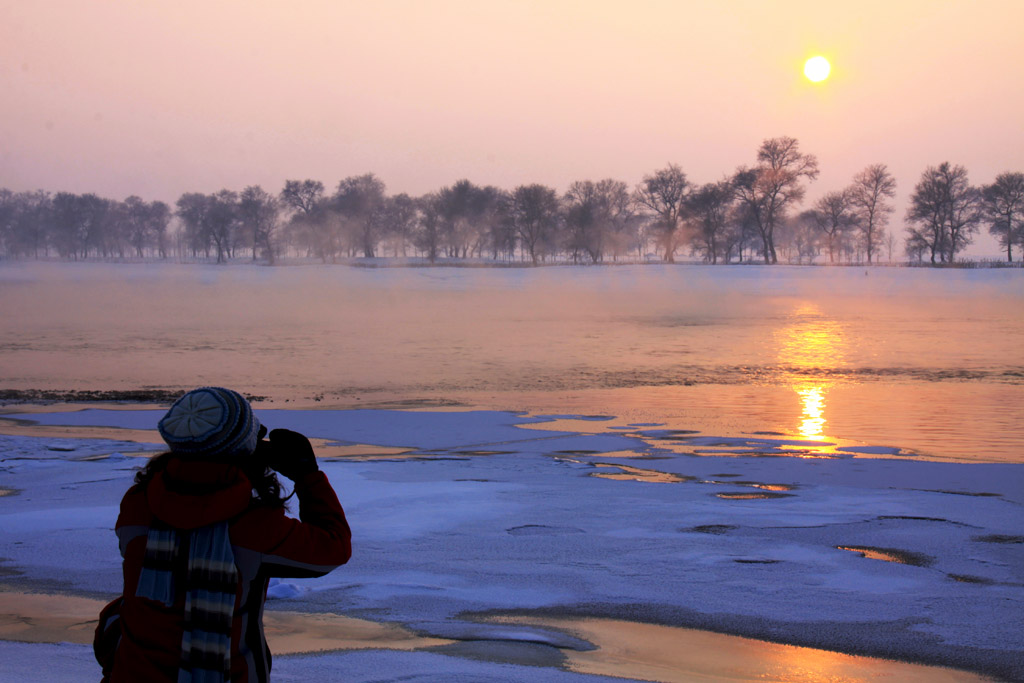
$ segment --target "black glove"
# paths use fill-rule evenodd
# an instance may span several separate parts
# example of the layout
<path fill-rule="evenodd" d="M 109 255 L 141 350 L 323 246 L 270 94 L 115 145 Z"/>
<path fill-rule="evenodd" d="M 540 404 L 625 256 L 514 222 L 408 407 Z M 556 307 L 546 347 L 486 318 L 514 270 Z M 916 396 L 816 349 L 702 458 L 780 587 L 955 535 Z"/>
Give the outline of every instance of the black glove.
<path fill-rule="evenodd" d="M 267 456 L 267 465 L 281 474 L 295 481 L 318 470 L 316 458 L 312 447 L 308 439 L 300 433 L 285 429 L 276 429 L 269 432 L 270 445 Z"/>

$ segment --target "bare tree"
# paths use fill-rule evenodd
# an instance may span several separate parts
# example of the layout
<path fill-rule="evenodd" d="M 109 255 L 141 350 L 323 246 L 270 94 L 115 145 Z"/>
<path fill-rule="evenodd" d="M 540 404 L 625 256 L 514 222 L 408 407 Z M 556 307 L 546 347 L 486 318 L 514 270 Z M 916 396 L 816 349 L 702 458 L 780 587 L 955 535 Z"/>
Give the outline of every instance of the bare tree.
<path fill-rule="evenodd" d="M 594 264 L 603 259 L 606 249 L 616 250 L 617 235 L 625 231 L 629 225 L 632 212 L 629 192 L 626 183 L 611 179 L 605 179 L 598 182 L 588 181 L 578 181 L 571 184 L 563 199 L 565 204 L 566 238 L 565 248 L 572 253 L 575 262 L 581 252 L 586 254 Z"/>
<path fill-rule="evenodd" d="M 539 257 L 550 249 L 553 243 L 558 222 L 560 205 L 555 190 L 540 184 L 518 186 L 513 192 L 508 207 L 508 217 L 523 245 L 529 254 L 533 264 L 537 265 Z"/>
<path fill-rule="evenodd" d="M 274 254 L 273 237 L 279 225 L 280 215 L 280 203 L 276 198 L 257 185 L 245 187 L 239 198 L 238 210 L 241 227 L 247 234 L 251 241 L 252 251 L 252 260 L 256 262 L 258 249 L 262 248 L 269 264 L 273 265 L 275 259 Z"/>
<path fill-rule="evenodd" d="M 150 243 L 152 235 L 151 231 L 152 225 L 149 214 L 151 206 L 138 196 L 132 195 L 125 199 L 122 205 L 124 223 L 127 229 L 127 238 L 135 250 L 137 258 L 143 258 L 144 250 Z"/>
<path fill-rule="evenodd" d="M 207 212 L 211 206 L 207 195 L 200 193 L 184 193 L 176 202 L 177 207 L 176 214 L 183 226 L 185 242 L 193 257 L 201 250 L 209 255 L 210 239 L 208 232 Z"/>
<path fill-rule="evenodd" d="M 572 254 L 573 263 L 577 262 L 581 252 L 590 252 L 592 262 L 596 262 L 597 258 L 594 254 L 599 251 L 601 241 L 595 185 L 592 181 L 577 181 L 572 183 L 563 198 L 565 213 L 565 241 L 564 248 Z"/>
<path fill-rule="evenodd" d="M 0 247 L 4 256 L 10 256 L 14 254 L 13 243 L 13 228 L 16 216 L 18 212 L 17 199 L 17 195 L 6 188 L 0 189 Z"/>
<path fill-rule="evenodd" d="M 292 211 L 286 227 L 293 244 L 299 244 L 306 249 L 307 255 L 315 255 L 326 263 L 329 257 L 334 262 L 338 251 L 337 221 L 332 220 L 328 213 L 324 196 L 324 185 L 319 181 L 308 179 L 302 181 L 294 180 L 287 180 L 280 194 L 280 199 L 286 209 Z"/>
<path fill-rule="evenodd" d="M 407 194 L 402 193 L 391 197 L 386 198 L 381 217 L 383 237 L 392 243 L 394 256 L 405 255 L 407 242 L 412 236 L 418 217 L 418 209 L 416 201 Z"/>
<path fill-rule="evenodd" d="M 58 192 L 53 199 L 53 218 L 54 236 L 58 252 L 63 256 L 76 260 L 87 257 L 90 249 L 95 249 L 102 254 L 106 248 L 104 231 L 106 227 L 111 202 L 94 194 L 77 195 L 65 192 Z"/>
<path fill-rule="evenodd" d="M 817 201 L 813 209 L 804 214 L 825 236 L 825 242 L 828 250 L 830 263 L 835 263 L 835 250 L 840 247 L 845 234 L 849 232 L 855 225 L 855 217 L 852 211 L 851 193 L 847 191 L 833 191 L 826 194 Z"/>
<path fill-rule="evenodd" d="M 381 238 L 383 230 L 382 218 L 385 201 L 385 184 L 371 172 L 360 176 L 351 176 L 341 181 L 331 201 L 332 209 L 338 213 L 349 226 L 361 249 L 364 257 L 371 258 L 375 256 L 377 245 Z"/>
<path fill-rule="evenodd" d="M 443 213 L 437 193 L 431 193 L 421 197 L 416 200 L 419 211 L 419 221 L 413 233 L 413 244 L 425 254 L 431 264 L 435 263 L 439 255 L 443 217 Z"/>
<path fill-rule="evenodd" d="M 816 156 L 799 152 L 799 142 L 793 137 L 780 137 L 765 140 L 757 153 L 758 165 L 751 169 L 740 167 L 733 178 L 739 200 L 745 204 L 760 233 L 765 263 L 774 264 L 778 262 L 774 238 L 776 227 L 783 221 L 790 206 L 801 203 L 805 193 L 803 180 L 812 181 L 818 177 L 819 173 Z"/>
<path fill-rule="evenodd" d="M 453 258 L 466 257 L 472 245 L 479 237 L 476 224 L 477 203 L 476 196 L 480 189 L 466 178 L 451 186 L 445 187 L 438 191 L 437 195 L 443 221 L 441 226 L 443 242 L 447 256 Z"/>
<path fill-rule="evenodd" d="M 224 189 L 208 197 L 209 207 L 205 215 L 207 231 L 216 249 L 216 257 L 217 263 L 223 263 L 233 256 L 237 234 L 240 223 L 238 196 L 236 192 Z"/>
<path fill-rule="evenodd" d="M 931 263 L 936 263 L 936 256 L 942 262 L 953 262 L 957 253 L 969 244 L 982 218 L 980 192 L 969 184 L 967 170 L 962 166 L 944 162 L 937 167 L 928 167 L 915 187 L 907 213 L 908 245 L 917 250 L 923 246 L 930 254 Z"/>
<path fill-rule="evenodd" d="M 788 243 L 796 255 L 796 262 L 801 265 L 805 259 L 809 263 L 813 262 L 820 253 L 823 233 L 819 226 L 819 217 L 814 210 L 807 210 L 784 222 L 780 229 L 785 228 Z"/>
<path fill-rule="evenodd" d="M 993 183 L 982 189 L 982 206 L 985 218 L 989 225 L 989 233 L 998 238 L 1001 246 L 1005 247 L 1008 262 L 1012 262 L 1012 245 L 1016 242 L 1024 242 L 1024 172 L 1006 172 L 998 175 Z"/>
<path fill-rule="evenodd" d="M 473 196 L 472 206 L 472 219 L 475 226 L 477 255 L 482 256 L 485 251 L 489 251 L 493 259 L 497 259 L 500 254 L 506 254 L 511 258 L 514 252 L 516 243 L 515 233 L 510 228 L 509 223 L 505 218 L 507 214 L 506 208 L 509 198 L 508 194 L 497 187 L 488 185 L 477 189 Z"/>
<path fill-rule="evenodd" d="M 729 221 L 735 197 L 734 187 L 728 179 L 715 183 L 709 183 L 702 186 L 692 193 L 688 199 L 688 212 L 696 228 L 696 247 L 702 253 L 706 262 L 717 264 L 725 252 L 726 231 L 729 227 Z"/>
<path fill-rule="evenodd" d="M 645 176 L 634 192 L 634 201 L 638 207 L 649 212 L 653 219 L 652 227 L 658 240 L 664 249 L 663 260 L 669 263 L 675 262 L 675 253 L 682 242 L 680 232 L 687 208 L 686 202 L 691 190 L 690 184 L 684 172 L 676 164 L 669 164 L 666 168 L 658 170 L 654 174 Z"/>
<path fill-rule="evenodd" d="M 280 194 L 281 199 L 288 207 L 307 215 L 311 215 L 317 211 L 324 192 L 324 186 L 322 182 L 309 179 L 301 181 L 295 180 L 287 180 Z"/>
<path fill-rule="evenodd" d="M 5 253 L 11 257 L 28 256 L 38 258 L 41 249 L 47 254 L 52 238 L 53 202 L 49 193 L 41 191 L 15 193 L 5 189 L 0 191 L 0 238 Z"/>
<path fill-rule="evenodd" d="M 874 164 L 864 169 L 855 176 L 849 190 L 851 203 L 857 215 L 858 226 L 863 237 L 868 262 L 870 265 L 879 240 L 879 233 L 883 231 L 894 208 L 885 200 L 895 198 L 896 181 L 885 164 Z"/>

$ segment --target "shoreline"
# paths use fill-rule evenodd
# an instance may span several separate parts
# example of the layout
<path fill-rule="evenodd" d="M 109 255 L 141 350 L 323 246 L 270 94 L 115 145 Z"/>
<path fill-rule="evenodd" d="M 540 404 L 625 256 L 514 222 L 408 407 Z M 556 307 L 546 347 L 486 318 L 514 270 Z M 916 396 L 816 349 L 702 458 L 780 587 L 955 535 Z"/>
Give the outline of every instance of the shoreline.
<path fill-rule="evenodd" d="M 399 537 L 447 539 L 447 530 L 468 522 L 456 509 L 438 517 L 416 517 L 449 499 L 448 489 L 484 497 L 478 499 L 494 505 L 494 526 L 468 526 L 462 535 L 469 548 L 500 533 L 512 553 L 527 552 L 513 557 L 511 573 L 524 572 L 523 565 L 541 560 L 550 566 L 552 586 L 558 584 L 561 573 L 582 562 L 577 579 L 602 583 L 596 555 L 564 564 L 562 554 L 548 555 L 544 543 L 570 544 L 558 551 L 567 554 L 580 543 L 619 548 L 630 557 L 630 548 L 666 546 L 670 554 L 660 550 L 637 560 L 644 568 L 642 581 L 629 590 L 614 583 L 585 591 L 582 601 L 570 602 L 551 598 L 557 591 L 515 601 L 526 606 L 512 609 L 505 598 L 467 593 L 463 583 L 482 569 L 475 562 L 463 562 L 461 571 L 427 552 L 427 561 L 441 564 L 415 570 L 423 575 L 409 575 L 405 562 L 378 576 L 374 567 L 353 567 L 355 575 L 339 575 L 323 588 L 301 588 L 312 592 L 295 599 L 289 612 L 304 615 L 330 613 L 333 608 L 379 623 L 405 624 L 417 637 L 457 641 L 417 650 L 510 665 L 528 663 L 531 657 L 549 663 L 556 660 L 562 669 L 598 675 L 628 675 L 632 653 L 647 641 L 668 638 L 680 627 L 796 647 L 960 669 L 1011 680 L 1020 675 L 1019 651 L 986 649 L 969 644 L 976 641 L 964 617 L 916 618 L 916 608 L 932 604 L 940 614 L 952 608 L 946 602 L 987 595 L 987 600 L 1007 599 L 1013 579 L 978 580 L 977 585 L 953 583 L 954 573 L 968 574 L 957 550 L 948 566 L 934 548 L 915 546 L 919 542 L 959 543 L 946 535 L 957 530 L 962 548 L 969 556 L 995 552 L 1002 562 L 1010 562 L 1021 540 L 986 540 L 977 535 L 988 532 L 1008 533 L 992 512 L 968 511 L 982 505 L 1020 504 L 1014 495 L 984 492 L 1005 489 L 1011 480 L 1003 480 L 1003 489 L 984 488 L 992 485 L 994 474 L 981 463 L 963 489 L 941 481 L 960 481 L 959 464 L 901 458 L 903 461 L 832 460 L 823 480 L 821 468 L 799 458 L 676 457 L 678 470 L 656 453 L 639 454 L 648 462 L 636 468 L 615 460 L 641 464 L 614 449 L 609 441 L 603 453 L 564 439 L 610 438 L 620 421 L 593 416 L 553 414 L 542 420 L 507 411 L 460 416 L 470 409 L 466 405 L 441 409 L 421 405 L 374 418 L 375 429 L 416 435 L 409 438 L 418 446 L 409 452 L 395 447 L 372 454 L 365 445 L 331 446 L 331 430 L 342 435 L 361 421 L 358 411 L 344 410 L 326 421 L 320 415 L 335 409 L 320 405 L 309 406 L 308 415 L 296 411 L 294 419 L 332 426 L 316 441 L 322 464 L 339 483 L 344 481 L 356 515 L 377 510 L 382 504 L 387 515 L 398 515 Z M 0 432 L 19 431 L 23 454 L 16 457 L 27 476 L 36 478 L 19 495 L 4 498 L 17 504 L 7 510 L 38 510 L 45 502 L 27 500 L 52 496 L 77 510 L 107 490 L 105 506 L 134 466 L 131 458 L 104 457 L 111 447 L 133 441 L 154 445 L 160 442 L 154 430 L 115 427 L 29 425 L 33 415 L 105 407 L 113 424 L 132 424 L 149 416 L 120 416 L 115 413 L 157 409 L 158 404 L 8 405 L 0 415 Z M 648 498 L 663 491 L 665 508 L 655 508 L 682 518 L 662 531 L 635 527 L 646 516 L 615 523 L 604 515 L 586 522 L 570 511 L 569 516 L 549 517 L 552 508 L 565 515 L 557 500 L 542 501 L 551 491 L 578 492 L 582 503 L 590 491 L 604 491 L 610 501 L 648 505 Z M 571 648 L 556 654 L 544 649 L 549 645 L 523 644 L 521 638 L 507 634 L 496 639 L 472 630 L 455 639 L 449 629 L 467 620 L 520 619 L 523 623 L 554 629 L 556 622 L 569 634 L 593 632 L 593 638 L 576 636 L 597 646 L 604 656 L 577 652 Z M 901 595 L 905 585 L 921 585 L 907 594 L 907 602 L 892 614 L 868 622 L 864 609 L 839 610 L 836 621 L 810 621 L 820 600 L 830 600 L 838 605 L 861 596 L 877 602 L 881 596 L 870 593 Z M 929 561 L 914 569 L 834 550 L 838 545 L 897 547 L 883 531 L 913 531 L 900 547 L 930 554 Z M 739 591 L 735 596 L 713 593 L 696 599 L 685 592 L 659 593 L 661 563 L 672 562 L 673 552 L 690 567 L 679 567 L 676 584 L 693 585 L 694 596 L 702 592 L 709 576 Z M 440 434 L 455 424 L 491 435 L 491 449 L 501 442 L 506 448 L 492 451 L 468 448 L 481 438 L 474 430 L 440 445 L 426 426 Z M 38 486 L 51 476 L 35 469 L 31 449 L 40 447 L 46 467 L 65 467 L 61 491 L 42 493 Z M 53 578 L 32 571 L 33 576 L 6 576 L 5 583 L 36 591 L 57 588 Z M 451 614 L 425 616 L 422 596 L 451 595 Z M 507 487 L 523 510 L 511 515 L 490 492 Z M 844 478 L 862 470 L 866 479 L 848 481 L 849 492 L 834 493 L 830 475 Z M 388 554 L 390 530 L 370 532 L 370 545 L 386 544 L 370 555 Z M 612 621 L 633 624 L 638 632 L 657 630 L 617 641 L 619 629 L 608 626 Z M 794 591 L 801 605 L 793 610 L 765 591 Z M 786 530 L 836 527 L 836 535 L 791 536 Z M 541 466 L 535 475 L 527 471 L 509 480 L 505 454 L 515 457 L 515 468 Z M 910 469 L 946 472 L 944 480 L 918 481 Z M 69 585 L 81 585 L 75 574 L 49 568 L 52 577 L 67 577 Z M 275 423 L 299 406 L 273 406 Z M 775 490 L 788 485 L 787 494 L 751 494 L 750 487 Z M 865 537 L 840 530 L 850 524 L 866 524 Z M 736 606 L 748 597 L 765 601 L 750 611 Z M 97 493 L 76 499 L 77 493 L 62 493 L 94 485 Z M 863 503 L 861 486 L 882 487 Z M 810 658 L 830 667 L 830 658 L 819 653 Z M 657 471 L 670 475 L 660 480 L 639 474 Z M 883 582 L 881 590 L 863 583 L 876 577 Z M 425 499 L 422 485 L 441 486 Z M 611 567 L 615 576 L 633 576 L 627 569 Z M 523 486 L 541 497 L 522 499 Z M 19 571 L 16 558 L 2 568 Z M 105 479 L 95 473 L 108 471 L 119 479 Z M 101 526 L 109 523 L 108 513 L 97 516 Z M 348 452 L 324 452 L 324 448 L 350 448 Z M 829 585 L 842 594 L 827 599 Z M 16 527 L 5 535 L 20 542 Z M 789 556 L 796 544 L 805 544 L 795 556 Z M 983 680 L 976 677 L 949 678 L 964 681 Z M 116 455 L 147 455 L 125 450 Z M 645 602 L 630 601 L 629 595 L 640 596 Z M 364 585 L 375 587 L 359 597 Z M 955 634 L 944 644 L 942 633 Z M 929 564 L 936 556 L 942 561 L 934 567 Z M 497 574 L 494 589 L 504 584 Z M 361 461 L 356 469 L 343 463 Z M 395 561 L 381 556 L 370 561 Z M 890 478 L 895 473 L 905 478 L 902 481 Z M 1012 627 L 1012 618 L 1001 629 Z"/>
<path fill-rule="evenodd" d="M 734 439 L 760 435 L 849 447 L 869 446 L 853 457 L 868 459 L 892 457 L 907 460 L 973 464 L 995 463 L 1024 464 L 1024 453 L 1012 448 L 1014 432 L 1006 430 L 992 433 L 986 438 L 999 439 L 992 454 L 975 447 L 967 453 L 936 438 L 920 442 L 906 427 L 898 437 L 893 435 L 894 424 L 860 423 L 840 437 L 831 429 L 821 436 L 807 437 L 786 423 L 784 410 L 777 408 L 794 393 L 791 386 L 700 385 L 683 387 L 640 387 L 587 390 L 477 391 L 414 393 L 398 390 L 365 395 L 319 394 L 302 398 L 268 391 L 249 398 L 256 411 L 314 411 L 495 412 L 546 418 L 532 428 L 557 430 L 567 417 L 612 419 L 619 423 L 659 425 L 662 429 Z M 81 394 L 73 390 L 43 392 L 51 399 L 33 400 L 34 391 L 17 400 L 0 401 L 0 434 L 29 436 L 74 437 L 136 441 L 145 444 L 163 444 L 155 430 L 134 431 L 121 428 L 40 426 L 34 423 L 31 415 L 89 410 L 129 411 L 165 409 L 187 389 L 154 389 L 154 400 L 135 400 L 136 390 L 84 392 L 97 399 L 75 400 Z M 874 388 L 853 385 L 833 387 L 833 392 L 857 395 Z M 756 410 L 747 409 L 736 415 L 733 409 L 757 396 Z M 600 433 L 605 428 L 576 425 L 569 429 Z M 963 394 L 963 385 L 950 385 L 950 389 Z M 1020 386 L 1009 385 L 1011 395 L 1019 393 Z M 908 398 L 914 395 L 914 387 L 904 387 Z M 344 450 L 333 449 L 331 456 L 344 455 Z M 817 449 L 827 456 L 833 448 Z M 766 415 L 774 406 L 779 413 Z"/>
<path fill-rule="evenodd" d="M 475 634 L 472 628 L 443 638 L 395 624 L 348 617 L 334 612 L 307 612 L 275 609 L 272 601 L 264 616 L 268 643 L 275 656 L 338 654 L 356 650 L 429 651 L 499 664 L 527 665 L 595 675 L 675 683 L 703 680 L 755 681 L 760 680 L 785 680 L 788 669 L 798 665 L 803 676 L 844 676 L 843 680 L 866 680 L 877 677 L 892 677 L 901 681 L 927 683 L 983 683 L 1006 673 L 1002 667 L 953 666 L 930 657 L 910 657 L 867 651 L 843 651 L 725 630 L 596 616 L 594 610 L 582 607 L 556 607 L 524 613 L 473 614 L 472 622 L 498 626 Z M 34 644 L 91 644 L 97 617 L 106 600 L 69 593 L 22 592 L 0 583 L 0 601 L 5 609 L 0 616 L 0 641 Z M 501 631 L 502 625 L 542 629 L 530 635 Z"/>
<path fill-rule="evenodd" d="M 309 267 L 391 268 L 530 269 L 561 267 L 581 268 L 650 267 L 765 267 L 769 268 L 792 267 L 837 268 L 922 268 L 942 270 L 975 269 L 1024 269 L 1024 261 L 1007 261 L 1004 255 L 991 255 L 963 258 L 947 263 L 940 262 L 877 260 L 870 263 L 856 261 L 836 262 L 822 261 L 795 262 L 782 260 L 774 264 L 767 263 L 761 258 L 712 264 L 705 261 L 683 258 L 667 261 L 662 258 L 636 257 L 600 261 L 561 259 L 542 260 L 535 263 L 524 258 L 505 260 L 481 258 L 461 258 L 443 257 L 431 262 L 427 257 L 393 256 L 359 257 L 337 257 L 328 262 L 317 258 L 295 257 L 279 257 L 271 264 L 264 259 L 234 258 L 219 262 L 214 258 L 202 259 L 177 256 L 163 259 L 155 256 L 145 257 L 108 257 L 94 256 L 75 259 L 57 257 L 9 258 L 0 260 L 0 265 L 53 264 L 72 266 L 83 264 L 167 266 L 202 266 L 223 268 L 244 266 L 274 268 Z"/>

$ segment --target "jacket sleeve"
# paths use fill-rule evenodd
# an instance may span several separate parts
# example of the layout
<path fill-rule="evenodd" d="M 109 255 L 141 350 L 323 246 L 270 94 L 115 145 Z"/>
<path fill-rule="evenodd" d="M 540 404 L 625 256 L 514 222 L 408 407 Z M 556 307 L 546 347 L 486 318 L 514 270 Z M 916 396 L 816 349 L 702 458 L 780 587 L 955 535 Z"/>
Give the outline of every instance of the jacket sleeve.
<path fill-rule="evenodd" d="M 326 476 L 318 470 L 295 482 L 295 491 L 299 501 L 299 519 L 289 518 L 279 509 L 263 508 L 254 510 L 236 530 L 237 542 L 261 554 L 260 565 L 262 572 L 268 576 L 300 578 L 322 576 L 351 558 L 351 532 L 342 507 Z"/>
<path fill-rule="evenodd" d="M 145 538 L 151 519 L 146 500 L 144 488 L 138 485 L 133 485 L 128 491 L 122 500 L 119 515 L 115 527 L 115 531 L 119 541 L 119 548 L 123 559 L 126 555 L 127 547 L 130 542 L 140 537 Z"/>

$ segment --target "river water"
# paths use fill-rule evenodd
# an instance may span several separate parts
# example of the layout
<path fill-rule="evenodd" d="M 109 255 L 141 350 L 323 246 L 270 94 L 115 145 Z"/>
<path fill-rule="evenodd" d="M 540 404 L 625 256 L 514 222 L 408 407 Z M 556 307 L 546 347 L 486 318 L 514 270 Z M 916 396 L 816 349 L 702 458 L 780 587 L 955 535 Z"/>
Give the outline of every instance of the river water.
<path fill-rule="evenodd" d="M 888 446 L 920 457 L 974 461 L 1024 462 L 1024 269 L 949 270 L 896 268 L 638 266 L 518 268 L 403 268 L 211 266 L 164 264 L 7 264 L 0 265 L 0 389 L 66 391 L 183 390 L 199 384 L 222 384 L 265 399 L 266 406 L 468 406 L 539 413 L 602 415 L 726 438 L 765 432 L 805 440 Z"/>

